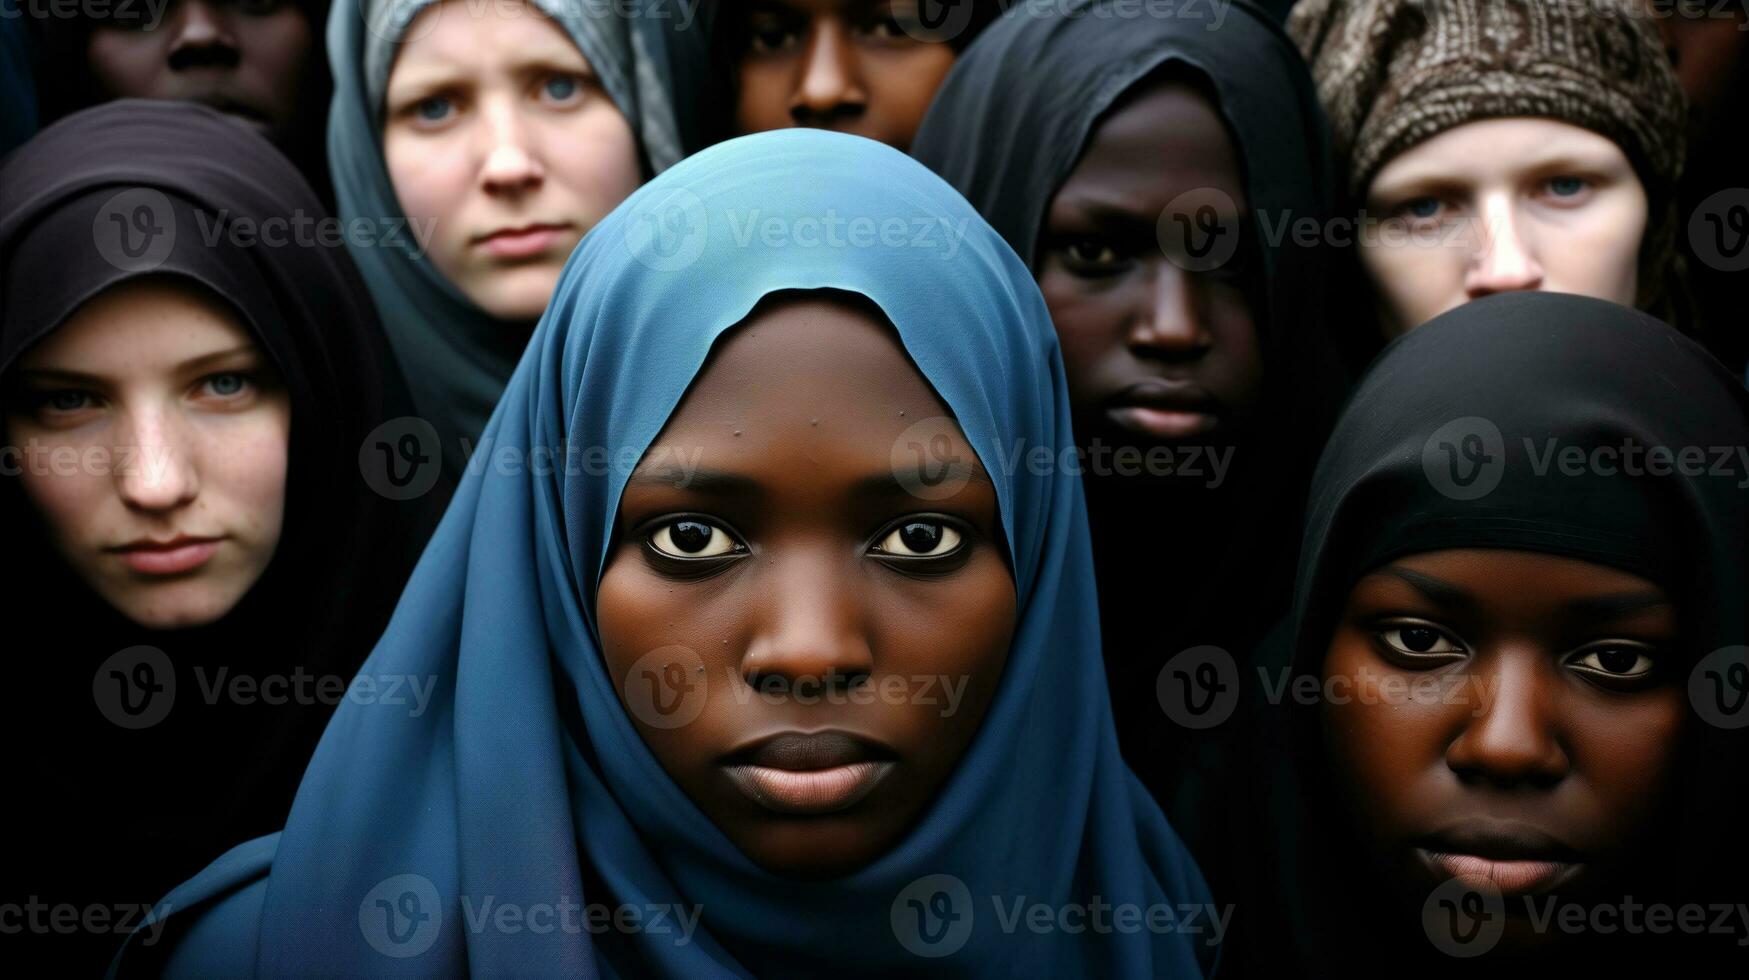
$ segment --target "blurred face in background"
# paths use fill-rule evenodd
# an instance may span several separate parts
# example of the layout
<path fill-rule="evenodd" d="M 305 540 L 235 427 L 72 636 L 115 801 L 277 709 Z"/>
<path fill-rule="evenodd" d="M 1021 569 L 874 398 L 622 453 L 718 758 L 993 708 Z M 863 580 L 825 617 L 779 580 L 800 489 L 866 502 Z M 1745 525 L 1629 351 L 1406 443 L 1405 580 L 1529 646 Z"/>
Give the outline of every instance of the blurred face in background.
<path fill-rule="evenodd" d="M 1250 295 L 1260 295 L 1260 257 L 1243 243 L 1226 262 L 1207 269 L 1165 250 L 1158 228 L 1163 212 L 1194 226 L 1201 208 L 1213 208 L 1214 234 L 1247 239 L 1243 229 L 1251 220 L 1238 151 L 1217 108 L 1192 85 L 1163 80 L 1138 87 L 1096 127 L 1080 160 L 1048 205 L 1038 250 L 1038 281 L 1060 338 L 1078 440 L 1142 446 L 1236 441 L 1262 402 L 1263 362 Z"/>
<path fill-rule="evenodd" d="M 402 208 L 414 224 L 430 226 L 429 258 L 466 296 L 495 318 L 522 321 L 540 317 L 565 261 L 582 236 L 642 183 L 639 151 L 632 128 L 576 45 L 556 23 L 532 6 L 494 2 L 475 11 L 463 0 L 451 0 L 425 8 L 408 26 L 405 43 L 391 71 L 385 96 L 383 144 L 386 166 Z"/>
<path fill-rule="evenodd" d="M 1361 238 L 1360 256 L 1379 297 L 1381 328 L 1388 339 L 1472 300 L 1501 292 L 1538 290 L 1583 295 L 1632 306 L 1638 295 L 1638 261 L 1649 220 L 1648 197 L 1628 158 L 1616 143 L 1590 130 L 1550 119 L 1514 118 L 1474 121 L 1442 133 L 1392 158 L 1374 178 L 1365 198 L 1367 216 L 1383 222 Z"/>
<path fill-rule="evenodd" d="M 140 3 L 138 19 L 114 18 L 103 22 L 91 33 L 86 52 L 90 72 L 107 95 L 114 98 L 131 97 L 201 102 L 243 120 L 278 142 L 293 131 L 301 113 L 300 96 L 310 72 L 320 66 L 314 29 L 301 9 L 289 0 L 170 0 L 157 21 L 152 18 L 155 7 Z"/>
<path fill-rule="evenodd" d="M 738 131 L 743 134 L 793 127 L 814 127 L 864 136 L 906 150 L 935 93 L 957 56 L 952 46 L 942 41 L 924 40 L 930 35 L 919 26 L 919 0 L 753 0 L 732 15 L 745 18 L 736 37 L 746 36 L 746 48 L 739 53 Z"/>
<path fill-rule="evenodd" d="M 203 290 L 172 279 L 134 279 L 101 292 L 20 359 L 6 381 L 5 439 L 22 451 L 20 480 L 59 554 L 95 592 L 132 621 L 151 629 L 205 626 L 225 616 L 262 576 L 277 549 L 283 520 L 291 414 L 290 401 L 277 372 L 229 307 Z"/>

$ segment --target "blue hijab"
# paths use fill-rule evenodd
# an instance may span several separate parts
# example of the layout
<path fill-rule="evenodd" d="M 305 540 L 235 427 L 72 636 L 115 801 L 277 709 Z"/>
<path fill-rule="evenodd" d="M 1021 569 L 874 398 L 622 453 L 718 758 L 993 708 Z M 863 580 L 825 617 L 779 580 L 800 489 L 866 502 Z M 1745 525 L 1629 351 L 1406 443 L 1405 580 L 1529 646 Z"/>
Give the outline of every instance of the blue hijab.
<path fill-rule="evenodd" d="M 860 870 L 830 881 L 797 881 L 765 872 L 739 851 L 669 778 L 633 728 L 599 654 L 593 603 L 628 466 L 479 467 L 466 476 L 364 673 L 435 679 L 435 693 L 417 718 L 406 704 L 345 702 L 324 735 L 282 834 L 236 848 L 171 895 L 170 975 L 806 975 L 931 970 L 984 975 L 1204 976 L 1216 955 L 1205 883 L 1177 837 L 1119 756 L 1107 700 L 1082 487 L 1064 468 L 1003 465 L 1015 446 L 1071 447 L 1067 397 L 1055 335 L 1029 270 L 953 189 L 898 151 L 860 137 L 793 129 L 730 140 L 684 161 L 634 194 L 581 242 L 486 431 L 497 453 L 569 444 L 640 456 L 663 428 L 719 338 L 774 291 L 836 289 L 866 296 L 884 312 L 994 478 L 1018 596 L 1016 631 L 1004 674 L 984 723 L 934 804 L 894 848 Z M 616 932 L 507 930 L 478 917 L 485 896 L 500 906 L 549 907 L 562 901 L 699 910 L 696 933 Z M 1105 930 L 1072 913 L 1041 931 L 1009 916 L 1017 904 L 1092 908 Z M 138 936 L 120 963 L 131 974 L 145 949 Z M 1113 907 L 1141 910 L 1122 927 Z"/>

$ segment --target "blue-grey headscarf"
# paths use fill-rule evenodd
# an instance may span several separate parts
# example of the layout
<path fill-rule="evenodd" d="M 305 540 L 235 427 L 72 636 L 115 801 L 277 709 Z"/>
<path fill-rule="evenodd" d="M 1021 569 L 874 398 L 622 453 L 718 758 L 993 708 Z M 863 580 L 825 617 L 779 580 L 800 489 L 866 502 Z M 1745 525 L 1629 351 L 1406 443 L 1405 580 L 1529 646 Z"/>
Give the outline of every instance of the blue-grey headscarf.
<path fill-rule="evenodd" d="M 335 84 L 327 148 L 341 218 L 346 222 L 361 218 L 380 225 L 376 246 L 352 249 L 422 416 L 436 428 L 447 470 L 458 471 L 463 462 L 462 439 L 475 444 L 529 337 L 528 325 L 499 320 L 468 299 L 419 250 L 414 234 L 394 226 L 404 215 L 384 162 L 381 139 L 383 100 L 393 61 L 410 21 L 434 0 L 335 0 L 328 24 L 328 51 Z M 623 4 L 594 0 L 530 0 L 569 34 L 637 135 L 648 173 L 661 172 L 680 158 L 679 140 L 672 101 L 661 70 L 659 11 L 619 13 Z"/>
<path fill-rule="evenodd" d="M 720 337 L 775 291 L 833 289 L 866 296 L 886 314 L 918 369 L 940 395 L 994 480 L 1018 598 L 1014 639 L 996 695 L 977 735 L 919 825 L 867 867 L 831 881 L 799 881 L 765 872 L 737 849 L 666 774 L 633 727 L 599 653 L 593 604 L 628 466 L 480 467 L 468 473 L 364 674 L 436 679 L 428 708 L 415 719 L 405 705 L 344 703 L 324 737 L 282 834 L 237 848 L 167 898 L 174 910 L 204 903 L 173 953 L 170 975 L 507 975 L 768 976 L 946 971 L 961 975 L 1181 977 L 1206 975 L 1216 958 L 1206 888 L 1191 858 L 1119 756 L 1104 681 L 1084 500 L 1078 478 L 1063 468 L 1007 465 L 1014 447 L 1071 448 L 1067 394 L 1055 335 L 1029 270 L 956 191 L 899 152 L 865 138 L 792 129 L 731 140 L 689 158 L 632 195 L 579 245 L 488 429 L 495 453 L 570 444 L 636 460 L 657 437 Z M 479 917 L 483 899 L 522 909 L 572 903 L 700 909 L 696 934 L 509 931 Z M 137 936 L 123 965 L 146 950 Z"/>

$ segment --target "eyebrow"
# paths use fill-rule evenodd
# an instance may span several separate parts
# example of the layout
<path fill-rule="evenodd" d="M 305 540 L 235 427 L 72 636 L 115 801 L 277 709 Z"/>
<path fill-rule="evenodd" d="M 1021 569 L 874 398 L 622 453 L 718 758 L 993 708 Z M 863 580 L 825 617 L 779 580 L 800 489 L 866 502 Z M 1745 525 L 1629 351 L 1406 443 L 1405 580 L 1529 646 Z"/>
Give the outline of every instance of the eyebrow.
<path fill-rule="evenodd" d="M 1650 608 L 1668 607 L 1672 604 L 1661 592 L 1654 589 L 1611 594 L 1575 597 L 1563 603 L 1563 610 L 1573 618 L 1609 620 Z M 1434 603 L 1473 611 L 1477 604 L 1474 596 L 1456 585 L 1426 574 L 1403 568 L 1389 567 L 1384 572 L 1408 584 Z"/>
<path fill-rule="evenodd" d="M 101 376 L 60 368 L 36 368 L 20 367 L 19 374 L 21 378 L 34 381 L 51 380 L 99 386 L 109 380 Z M 182 373 L 197 371 L 212 364 L 224 361 L 240 355 L 257 356 L 257 351 L 251 346 L 240 346 L 198 356 L 176 365 L 173 370 Z"/>
<path fill-rule="evenodd" d="M 956 458 L 948 462 L 943 471 L 931 473 L 923 466 L 901 472 L 896 469 L 863 477 L 852 486 L 852 493 L 858 497 L 877 498 L 900 496 L 915 496 L 912 488 L 920 486 L 937 486 L 950 480 L 975 481 L 993 489 L 995 483 L 981 466 L 970 465 Z"/>

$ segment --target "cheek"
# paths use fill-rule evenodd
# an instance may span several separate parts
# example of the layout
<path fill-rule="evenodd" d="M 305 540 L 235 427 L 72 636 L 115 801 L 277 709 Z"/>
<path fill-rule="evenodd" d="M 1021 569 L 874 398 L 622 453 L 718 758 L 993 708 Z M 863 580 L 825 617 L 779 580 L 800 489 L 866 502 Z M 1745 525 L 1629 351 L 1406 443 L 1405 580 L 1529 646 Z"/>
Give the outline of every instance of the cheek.
<path fill-rule="evenodd" d="M 1420 675 L 1396 671 L 1381 663 L 1370 647 L 1370 638 L 1346 628 L 1337 631 L 1324 667 L 1320 722 L 1332 774 L 1347 794 L 1351 809 L 1378 838 L 1389 839 L 1413 817 L 1421 779 L 1441 764 L 1447 734 L 1449 705 L 1421 703 L 1392 693 L 1408 688 Z"/>
<path fill-rule="evenodd" d="M 40 442 L 41 452 L 25 455 L 18 478 L 24 494 L 47 524 L 51 535 L 74 559 L 80 549 L 71 546 L 101 529 L 107 502 L 118 500 L 113 479 L 99 467 L 85 466 L 80 455 L 86 447 L 67 443 L 56 445 Z"/>
<path fill-rule="evenodd" d="M 289 406 L 281 400 L 275 400 L 233 420 L 209 439 L 203 449 L 202 493 L 214 507 L 224 507 L 230 512 L 223 516 L 249 544 L 254 560 L 263 566 L 276 550 L 283 522 L 288 468 L 290 420 Z"/>
<path fill-rule="evenodd" d="M 114 97 L 152 97 L 156 91 L 156 83 L 162 71 L 167 70 L 166 55 L 159 38 L 168 31 L 162 24 L 158 30 L 137 32 L 99 29 L 93 32 L 87 45 L 87 59 L 90 69 L 103 88 Z"/>
<path fill-rule="evenodd" d="M 1016 600 L 1013 583 L 1004 565 L 991 549 L 986 548 L 958 572 L 943 580 L 906 580 L 881 567 L 870 572 L 887 580 L 866 589 L 877 674 L 941 678 L 974 694 L 979 705 L 986 703 L 1002 672 L 1012 641 Z M 956 727 L 974 727 L 982 711 L 980 707 L 963 715 Z"/>
<path fill-rule="evenodd" d="M 1364 266 L 1390 318 L 1399 322 L 1404 329 L 1416 326 L 1463 298 L 1464 254 L 1461 249 L 1409 244 L 1361 244 L 1359 251 Z"/>
<path fill-rule="evenodd" d="M 1590 696 L 1583 699 L 1568 715 L 1567 735 L 1576 768 L 1600 802 L 1600 811 L 1613 815 L 1618 833 L 1625 837 L 1647 820 L 1659 802 L 1668 798 L 1667 790 L 1678 769 L 1686 716 L 1685 692 L 1673 685 L 1630 698 Z"/>
<path fill-rule="evenodd" d="M 312 54 L 312 32 L 303 15 L 294 8 L 289 7 L 267 18 L 237 18 L 237 28 L 244 53 L 243 66 L 256 80 L 263 94 L 271 98 L 284 111 L 294 107 Z"/>
<path fill-rule="evenodd" d="M 789 108 L 796 72 L 793 59 L 744 61 L 739 74 L 737 105 L 737 127 L 742 134 L 787 127 L 792 123 Z"/>
<path fill-rule="evenodd" d="M 642 178 L 635 136 L 624 115 L 610 103 L 603 101 L 576 116 L 547 123 L 545 162 L 551 179 L 570 193 L 582 207 L 586 220 L 598 220 L 636 190 Z"/>
<path fill-rule="evenodd" d="M 954 63 L 956 55 L 947 44 L 922 44 L 900 52 L 867 56 L 862 59 L 863 79 L 869 91 L 872 109 L 885 115 L 893 124 L 914 134 L 937 90 Z"/>
<path fill-rule="evenodd" d="M 1566 284 L 1564 290 L 1607 300 L 1632 306 L 1637 294 L 1639 257 L 1649 218 L 1645 195 L 1637 183 L 1612 189 L 1600 194 L 1562 234 L 1562 245 L 1548 251 L 1543 260 L 1548 268 L 1551 288 L 1559 288 L 1558 283 Z"/>
<path fill-rule="evenodd" d="M 1098 365 L 1109 356 L 1122 352 L 1126 322 L 1123 305 L 1114 299 L 1116 292 L 1095 293 L 1088 290 L 1079 279 L 1060 269 L 1048 259 L 1046 267 L 1041 273 L 1039 285 L 1058 335 L 1072 400 L 1080 406 L 1096 388 L 1095 379 Z"/>

